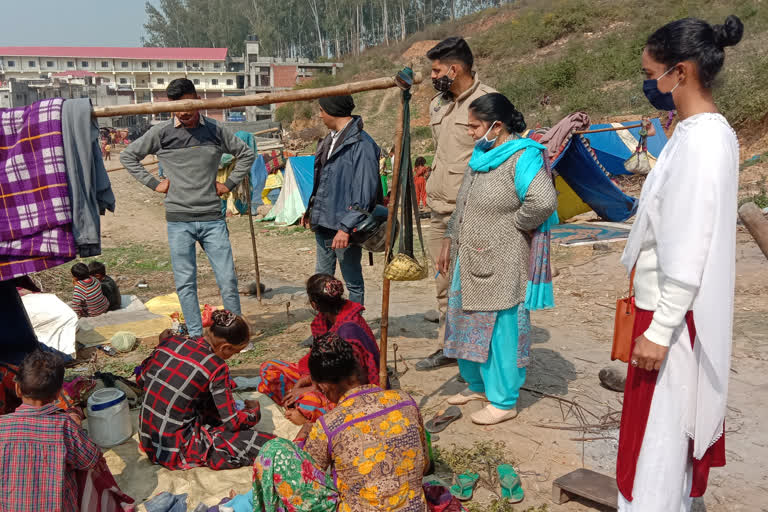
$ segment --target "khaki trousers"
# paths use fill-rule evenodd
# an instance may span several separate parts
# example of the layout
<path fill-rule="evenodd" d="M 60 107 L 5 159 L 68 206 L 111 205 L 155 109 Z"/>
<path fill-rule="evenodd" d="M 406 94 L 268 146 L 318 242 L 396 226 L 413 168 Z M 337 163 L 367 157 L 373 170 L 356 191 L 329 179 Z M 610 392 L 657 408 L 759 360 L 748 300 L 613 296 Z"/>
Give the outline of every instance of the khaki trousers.
<path fill-rule="evenodd" d="M 428 246 L 435 270 L 437 267 L 437 259 L 439 258 L 445 233 L 451 214 L 440 214 L 433 211 L 431 214 L 430 227 L 427 239 Z M 435 280 L 436 296 L 440 315 L 438 339 L 436 348 L 443 348 L 445 329 L 445 316 L 447 311 L 448 301 L 448 292 L 450 283 L 450 279 L 441 273 Z"/>

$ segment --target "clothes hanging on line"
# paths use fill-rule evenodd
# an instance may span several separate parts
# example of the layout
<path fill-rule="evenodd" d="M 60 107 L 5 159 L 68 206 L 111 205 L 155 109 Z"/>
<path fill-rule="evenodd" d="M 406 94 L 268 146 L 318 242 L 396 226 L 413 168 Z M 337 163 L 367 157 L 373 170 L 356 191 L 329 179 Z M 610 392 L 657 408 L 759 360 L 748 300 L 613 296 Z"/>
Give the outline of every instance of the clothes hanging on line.
<path fill-rule="evenodd" d="M 82 257 L 99 256 L 101 252 L 100 216 L 107 210 L 115 212 L 115 199 L 99 146 L 99 129 L 96 121 L 92 116 L 92 104 L 89 98 L 65 100 L 62 111 L 62 132 L 66 169 L 69 186 L 69 196 L 72 208 L 72 228 L 78 255 Z"/>
<path fill-rule="evenodd" d="M 92 116 L 92 106 L 89 99 L 66 100 L 56 98 L 41 101 L 29 106 L 12 109 L 0 109 L 0 219 L 0 281 L 51 268 L 71 260 L 78 256 L 89 257 L 101 254 L 100 217 L 108 209 L 114 212 L 115 200 L 98 145 L 99 130 Z"/>

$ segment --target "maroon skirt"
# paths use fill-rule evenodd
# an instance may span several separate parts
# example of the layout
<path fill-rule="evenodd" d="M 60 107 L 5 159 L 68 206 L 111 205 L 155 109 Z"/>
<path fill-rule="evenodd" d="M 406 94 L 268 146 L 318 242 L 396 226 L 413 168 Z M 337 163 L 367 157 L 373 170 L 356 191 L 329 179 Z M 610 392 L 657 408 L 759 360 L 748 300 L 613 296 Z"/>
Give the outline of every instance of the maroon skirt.
<path fill-rule="evenodd" d="M 625 388 L 619 442 L 617 464 L 617 484 L 620 492 L 628 501 L 632 501 L 632 493 L 637 463 L 645 432 L 658 375 L 658 370 L 650 371 L 634 367 L 629 363 Z M 710 467 L 725 467 L 725 433 L 705 453 L 701 460 L 693 458 L 693 440 L 690 441 L 689 455 L 693 463 L 693 476 L 691 497 L 701 497 L 706 490 Z M 635 340 L 649 328 L 653 318 L 653 312 L 637 309 L 633 333 L 632 350 L 634 350 Z M 685 318 L 690 336 L 691 346 L 695 345 L 696 331 L 692 312 L 688 312 Z"/>

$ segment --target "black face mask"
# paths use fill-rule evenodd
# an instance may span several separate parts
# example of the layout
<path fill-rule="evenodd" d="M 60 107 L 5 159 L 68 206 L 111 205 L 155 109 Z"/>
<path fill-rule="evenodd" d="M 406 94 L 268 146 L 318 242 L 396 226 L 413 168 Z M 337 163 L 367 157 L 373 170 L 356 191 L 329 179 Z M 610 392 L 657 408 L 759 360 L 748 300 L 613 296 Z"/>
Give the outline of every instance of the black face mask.
<path fill-rule="evenodd" d="M 449 77 L 447 73 L 441 77 L 432 80 L 433 86 L 437 91 L 445 94 L 449 92 L 454 80 Z"/>

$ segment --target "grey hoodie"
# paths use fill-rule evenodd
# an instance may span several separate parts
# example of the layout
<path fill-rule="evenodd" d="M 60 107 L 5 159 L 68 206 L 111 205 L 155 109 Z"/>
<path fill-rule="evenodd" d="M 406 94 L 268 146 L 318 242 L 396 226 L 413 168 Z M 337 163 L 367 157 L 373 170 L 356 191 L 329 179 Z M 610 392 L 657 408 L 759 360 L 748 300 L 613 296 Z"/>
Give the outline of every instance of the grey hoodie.
<path fill-rule="evenodd" d="M 201 114 L 199 125 L 190 129 L 183 126 L 175 126 L 173 119 L 154 126 L 122 152 L 120 160 L 126 168 L 139 182 L 154 190 L 160 182 L 143 167 L 141 160 L 151 154 L 156 154 L 170 183 L 165 200 L 167 222 L 211 221 L 223 218 L 220 200 L 216 193 L 215 182 L 221 156 L 226 153 L 231 154 L 236 158 L 236 166 L 224 186 L 232 190 L 247 175 L 255 159 L 253 151 L 229 129 Z"/>

